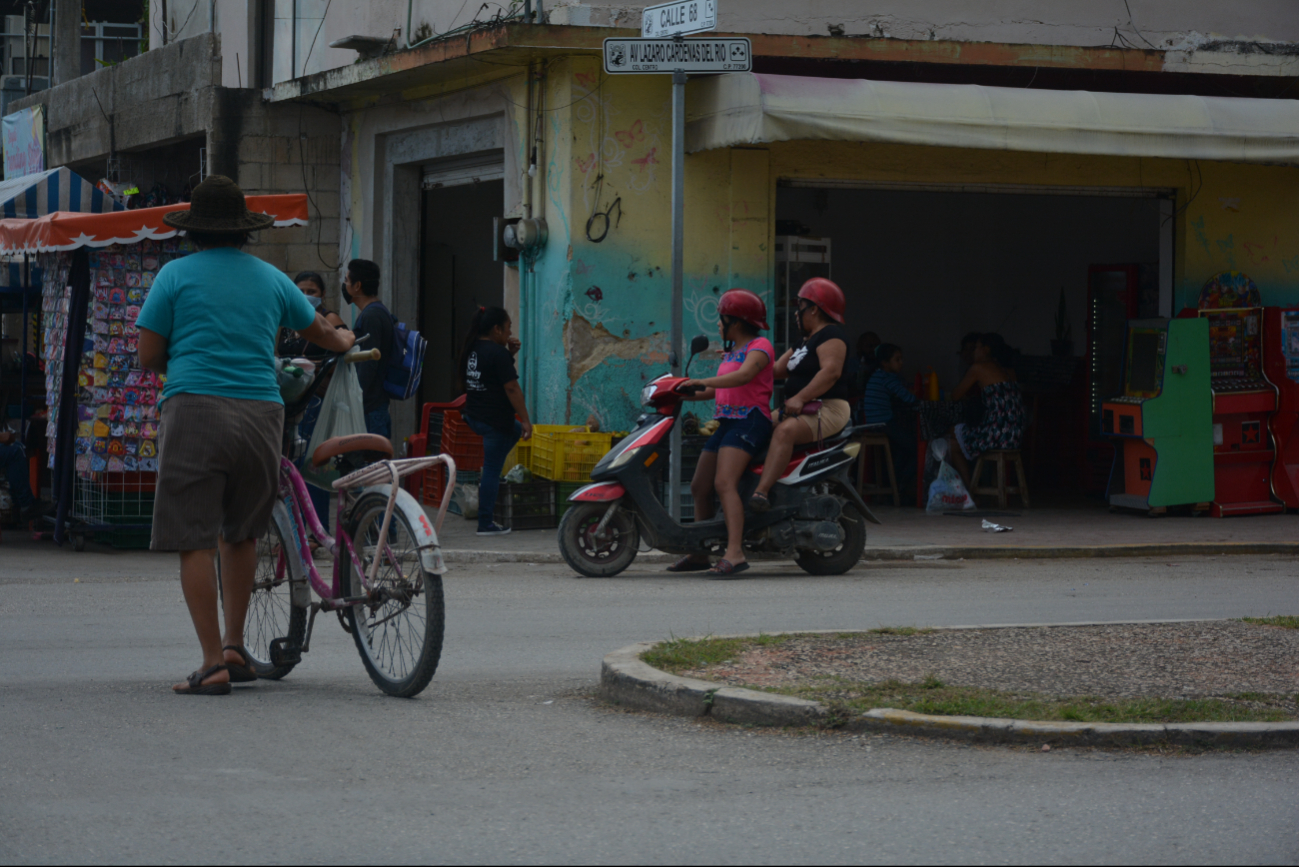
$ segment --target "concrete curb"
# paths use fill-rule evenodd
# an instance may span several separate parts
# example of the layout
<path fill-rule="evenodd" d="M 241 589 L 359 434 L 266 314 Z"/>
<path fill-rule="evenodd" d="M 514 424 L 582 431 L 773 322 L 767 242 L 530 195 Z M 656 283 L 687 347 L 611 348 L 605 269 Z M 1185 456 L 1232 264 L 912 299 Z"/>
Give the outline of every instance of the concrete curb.
<path fill-rule="evenodd" d="M 837 720 L 826 706 L 818 702 L 741 688 L 721 687 L 716 683 L 672 675 L 647 665 L 640 657 L 659 642 L 642 642 L 618 649 L 604 657 L 598 694 L 607 702 L 634 709 L 691 717 L 707 716 L 725 723 L 777 727 L 832 725 L 847 731 L 871 731 L 996 743 L 1053 743 L 1066 746 L 1138 746 L 1162 744 L 1208 747 L 1299 747 L 1299 723 L 1228 723 L 1142 724 L 1079 723 L 929 715 L 888 708 L 874 709 L 852 720 Z M 805 630 L 798 634 L 859 632 L 864 630 Z"/>
<path fill-rule="evenodd" d="M 1299 543 L 1209 542 L 1185 542 L 1179 543 L 1127 544 L 1082 546 L 915 546 L 867 547 L 862 563 L 878 561 L 947 560 L 1062 559 L 1205 556 L 1223 555 L 1232 556 L 1289 555 L 1299 557 Z M 523 551 L 484 551 L 464 549 L 443 549 L 444 560 L 449 563 L 516 563 L 557 564 L 565 562 L 558 550 L 529 552 Z M 658 551 L 639 553 L 635 563 L 660 564 L 673 562 L 677 557 Z M 761 564 L 793 561 L 755 560 Z"/>

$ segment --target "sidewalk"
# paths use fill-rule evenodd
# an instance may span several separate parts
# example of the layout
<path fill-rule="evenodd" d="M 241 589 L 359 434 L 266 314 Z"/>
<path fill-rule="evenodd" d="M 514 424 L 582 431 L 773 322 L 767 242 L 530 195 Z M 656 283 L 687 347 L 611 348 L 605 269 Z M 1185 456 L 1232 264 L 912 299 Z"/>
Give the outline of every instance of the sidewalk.
<path fill-rule="evenodd" d="M 1159 519 L 1132 513 L 1111 514 L 1102 502 L 1082 499 L 1042 508 L 986 510 L 959 515 L 928 515 L 918 508 L 872 507 L 882 525 L 869 525 L 865 559 L 1064 558 L 1107 556 L 1174 556 L 1224 554 L 1299 554 L 1299 514 L 1249 516 L 1221 519 L 1173 515 Z M 448 514 L 440 539 L 450 562 L 561 562 L 554 530 L 519 531 L 502 537 L 480 538 L 475 535 L 476 523 Z M 982 517 L 1014 530 L 998 533 L 982 530 Z M 643 552 L 637 562 L 667 560 L 667 554 Z"/>

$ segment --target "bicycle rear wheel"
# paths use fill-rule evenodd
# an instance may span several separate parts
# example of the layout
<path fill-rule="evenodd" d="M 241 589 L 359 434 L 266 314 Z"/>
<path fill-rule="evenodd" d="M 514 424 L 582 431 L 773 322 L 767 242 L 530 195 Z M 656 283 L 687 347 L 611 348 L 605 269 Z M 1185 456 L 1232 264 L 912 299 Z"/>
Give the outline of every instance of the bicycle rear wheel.
<path fill-rule="evenodd" d="M 424 571 L 418 549 L 418 539 L 404 513 L 398 508 L 392 515 L 386 555 L 382 557 L 374 586 L 369 588 L 368 601 L 347 609 L 347 616 L 362 661 L 373 682 L 384 692 L 397 697 L 414 697 L 426 687 L 436 671 L 442 649 L 445 613 L 441 576 Z M 375 493 L 362 496 L 350 513 L 346 528 L 367 574 L 373 561 L 387 503 L 387 496 Z M 355 574 L 350 557 L 343 557 L 340 570 L 344 593 L 348 598 L 365 594 L 361 578 Z"/>
<path fill-rule="evenodd" d="M 310 593 L 304 568 L 297 550 L 297 534 L 289 510 L 284 502 L 277 500 L 268 532 L 256 541 L 258 557 L 253 590 L 245 623 L 245 646 L 250 657 L 250 665 L 260 678 L 281 679 L 291 672 L 295 664 L 276 665 L 271 661 L 270 644 L 274 639 L 287 638 L 290 646 L 300 646 L 304 640 L 310 601 Z"/>

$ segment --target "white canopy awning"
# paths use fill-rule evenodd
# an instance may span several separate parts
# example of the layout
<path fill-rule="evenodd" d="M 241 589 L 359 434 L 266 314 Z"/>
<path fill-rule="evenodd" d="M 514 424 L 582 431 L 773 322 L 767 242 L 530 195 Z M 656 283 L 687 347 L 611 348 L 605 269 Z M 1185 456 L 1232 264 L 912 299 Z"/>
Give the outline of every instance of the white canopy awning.
<path fill-rule="evenodd" d="M 1299 165 L 1299 100 L 1085 92 L 736 73 L 692 80 L 688 90 L 687 150 L 694 152 L 729 146 L 798 140 L 866 141 L 998 150 L 1172 158 Z"/>

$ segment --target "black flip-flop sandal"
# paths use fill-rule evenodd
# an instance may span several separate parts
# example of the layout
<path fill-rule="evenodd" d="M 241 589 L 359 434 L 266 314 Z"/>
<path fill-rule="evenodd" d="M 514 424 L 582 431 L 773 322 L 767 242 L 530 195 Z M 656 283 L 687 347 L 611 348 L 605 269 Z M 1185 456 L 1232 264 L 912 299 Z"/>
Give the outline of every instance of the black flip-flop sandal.
<path fill-rule="evenodd" d="M 720 559 L 714 567 L 709 570 L 707 577 L 711 580 L 726 580 L 737 576 L 750 568 L 747 561 L 737 564 L 733 564 L 729 561 L 725 559 Z"/>
<path fill-rule="evenodd" d="M 243 646 L 232 646 L 223 646 L 223 651 L 232 651 L 238 654 L 243 662 L 237 663 L 225 662 L 230 675 L 230 683 L 245 683 L 259 680 L 257 673 L 251 667 L 249 654 Z"/>
<path fill-rule="evenodd" d="M 755 491 L 750 497 L 748 501 L 747 507 L 751 512 L 760 513 L 768 511 L 771 507 L 770 498 L 766 495 Z"/>
<path fill-rule="evenodd" d="M 668 567 L 666 571 L 679 573 L 683 572 L 702 571 L 710 569 L 709 563 L 696 560 L 690 555 L 686 555 Z"/>
<path fill-rule="evenodd" d="M 174 690 L 175 694 L 188 695 L 228 695 L 233 690 L 229 682 L 202 685 L 203 680 L 222 670 L 229 670 L 225 664 L 218 664 L 201 671 L 195 671 L 186 678 L 187 688 Z"/>

